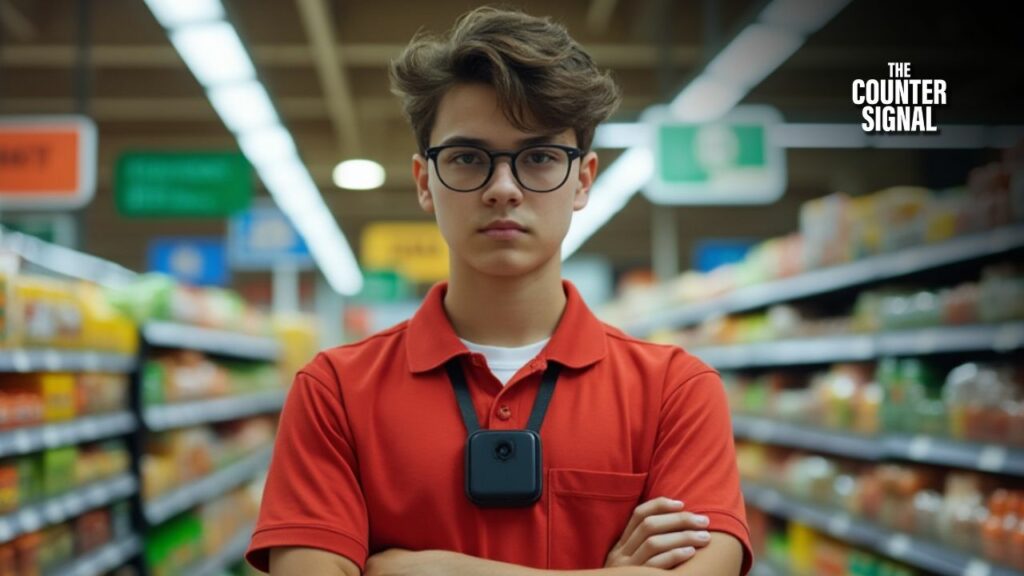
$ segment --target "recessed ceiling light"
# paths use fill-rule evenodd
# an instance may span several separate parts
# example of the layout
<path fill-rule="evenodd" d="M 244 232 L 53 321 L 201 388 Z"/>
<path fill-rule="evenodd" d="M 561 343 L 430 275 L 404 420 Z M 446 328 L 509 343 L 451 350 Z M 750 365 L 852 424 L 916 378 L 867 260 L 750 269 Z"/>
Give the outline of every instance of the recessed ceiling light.
<path fill-rule="evenodd" d="M 366 190 L 380 187 L 385 182 L 385 170 L 380 164 L 371 160 L 355 159 L 345 161 L 338 164 L 333 171 L 333 181 L 335 185 L 341 188 L 357 190 Z"/>

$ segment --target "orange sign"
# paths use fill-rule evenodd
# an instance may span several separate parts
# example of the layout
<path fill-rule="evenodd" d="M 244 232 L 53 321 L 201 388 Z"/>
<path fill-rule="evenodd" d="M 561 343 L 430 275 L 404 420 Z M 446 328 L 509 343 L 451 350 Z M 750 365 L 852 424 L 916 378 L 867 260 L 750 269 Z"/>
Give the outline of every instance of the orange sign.
<path fill-rule="evenodd" d="M 66 209 L 79 207 L 89 202 L 95 190 L 96 170 L 96 131 L 94 123 L 90 119 L 79 116 L 15 117 L 0 118 L 0 209 Z"/>

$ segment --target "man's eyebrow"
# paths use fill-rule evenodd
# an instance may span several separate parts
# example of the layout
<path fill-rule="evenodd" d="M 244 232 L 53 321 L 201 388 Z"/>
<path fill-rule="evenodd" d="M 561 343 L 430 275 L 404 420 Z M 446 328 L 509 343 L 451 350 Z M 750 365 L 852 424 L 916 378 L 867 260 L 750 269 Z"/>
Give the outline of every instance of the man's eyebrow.
<path fill-rule="evenodd" d="M 438 146 L 459 145 L 475 146 L 485 148 L 489 148 L 489 142 L 483 139 L 463 136 L 452 136 L 442 141 Z M 522 139 L 516 142 L 517 147 L 522 147 L 543 144 L 552 144 L 558 133 L 549 134 L 534 136 Z"/>

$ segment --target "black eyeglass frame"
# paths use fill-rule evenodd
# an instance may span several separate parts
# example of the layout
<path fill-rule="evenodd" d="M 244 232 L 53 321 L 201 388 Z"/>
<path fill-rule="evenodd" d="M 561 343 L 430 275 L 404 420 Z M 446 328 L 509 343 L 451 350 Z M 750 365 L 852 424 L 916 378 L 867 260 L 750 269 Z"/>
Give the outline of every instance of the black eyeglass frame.
<path fill-rule="evenodd" d="M 570 175 L 572 163 L 583 156 L 584 151 L 579 148 L 557 144 L 537 144 L 528 146 L 512 152 L 506 151 L 491 151 L 479 146 L 466 144 L 452 144 L 428 148 L 424 153 L 427 158 L 434 161 L 435 170 L 442 183 L 451 190 L 458 192 L 473 192 L 486 187 L 494 173 L 496 164 L 495 159 L 501 157 L 509 157 L 511 170 L 516 181 L 523 189 L 537 193 L 549 193 L 564 185 Z M 534 189 L 525 185 L 520 178 L 516 166 L 516 162 L 520 154 L 536 148 L 554 148 L 562 150 L 567 154 L 569 159 L 565 175 L 562 180 L 554 187 L 543 190 Z M 487 175 L 480 186 L 470 189 L 454 188 L 444 181 L 438 163 L 438 156 L 443 150 L 452 148 L 468 148 L 481 151 L 488 156 L 490 161 Z"/>

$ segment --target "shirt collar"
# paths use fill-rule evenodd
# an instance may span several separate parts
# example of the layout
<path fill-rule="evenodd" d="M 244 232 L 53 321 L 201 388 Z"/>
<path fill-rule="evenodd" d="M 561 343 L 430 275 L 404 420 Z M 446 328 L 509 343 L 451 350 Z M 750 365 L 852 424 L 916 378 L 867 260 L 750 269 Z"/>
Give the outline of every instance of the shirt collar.
<path fill-rule="evenodd" d="M 420 307 L 409 322 L 407 330 L 407 359 L 410 371 L 417 373 L 431 370 L 445 363 L 451 358 L 468 352 L 454 331 L 443 307 L 443 300 L 447 290 L 447 282 L 440 282 L 431 288 Z M 591 312 L 571 282 L 562 279 L 562 285 L 567 301 L 563 315 L 547 346 L 541 354 L 541 358 L 555 361 L 567 367 L 581 368 L 601 360 L 607 353 L 604 326 Z"/>

